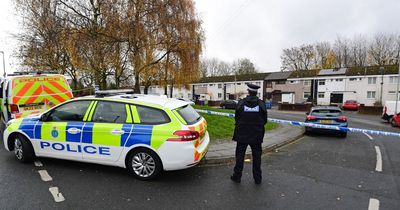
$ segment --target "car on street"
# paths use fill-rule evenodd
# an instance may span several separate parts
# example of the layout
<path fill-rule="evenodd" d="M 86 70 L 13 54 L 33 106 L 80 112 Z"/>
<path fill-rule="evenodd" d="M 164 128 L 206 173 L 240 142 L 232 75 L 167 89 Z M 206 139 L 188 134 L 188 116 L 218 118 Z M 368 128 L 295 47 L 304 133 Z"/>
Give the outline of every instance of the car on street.
<path fill-rule="evenodd" d="M 308 112 L 305 121 L 306 123 L 310 123 L 324 125 L 329 125 L 343 127 L 348 127 L 348 120 L 346 116 L 344 116 L 344 115 L 340 108 L 331 106 L 316 106 L 318 107 L 313 107 L 309 113 Z M 311 132 L 316 131 L 326 130 L 327 129 L 318 128 L 314 128 L 307 126 L 305 128 L 305 132 L 306 134 L 310 134 Z M 337 131 L 341 137 L 346 137 L 347 135 L 347 131 Z"/>
<path fill-rule="evenodd" d="M 390 119 L 390 123 L 392 126 L 393 127 L 400 127 L 400 113 L 396 113 L 398 114 L 394 114 L 392 118 Z"/>
<path fill-rule="evenodd" d="M 391 118 L 396 114 L 396 110 L 398 111 L 400 110 L 400 102 L 399 100 L 396 104 L 396 101 L 386 101 L 383 107 L 383 109 L 381 118 L 386 121 L 389 122 L 391 122 Z M 397 109 L 396 109 L 396 105 L 397 105 Z"/>
<path fill-rule="evenodd" d="M 349 100 L 345 101 L 345 102 L 342 107 L 344 109 L 342 110 L 346 110 L 357 111 L 359 107 L 359 106 L 358 102 L 355 100 Z"/>
<path fill-rule="evenodd" d="M 177 170 L 191 167 L 197 165 L 206 153 L 210 142 L 206 121 L 186 102 L 179 100 L 158 96 L 127 94 L 116 95 L 110 96 L 105 95 L 79 98 L 73 99 L 54 107 L 40 115 L 13 120 L 9 121 L 3 137 L 5 148 L 9 151 L 13 151 L 17 159 L 22 162 L 28 162 L 33 161 L 34 157 L 48 157 L 116 166 L 126 168 L 137 178 L 141 180 L 147 180 L 155 178 L 161 171 Z"/>
<path fill-rule="evenodd" d="M 236 100 L 224 100 L 226 101 L 222 101 L 220 105 L 221 108 L 226 109 L 235 109 L 237 105 L 238 101 Z"/>

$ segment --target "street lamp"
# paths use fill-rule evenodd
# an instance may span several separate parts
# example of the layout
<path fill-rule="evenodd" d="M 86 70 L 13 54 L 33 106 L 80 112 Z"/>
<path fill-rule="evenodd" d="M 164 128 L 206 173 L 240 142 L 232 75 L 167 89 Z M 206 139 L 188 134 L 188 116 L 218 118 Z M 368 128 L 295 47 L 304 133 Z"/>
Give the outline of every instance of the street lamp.
<path fill-rule="evenodd" d="M 5 64 L 5 58 L 4 51 L 0 51 L 1 55 L 2 53 L 3 59 L 3 77 L 5 78 L 6 77 Z"/>
<path fill-rule="evenodd" d="M 396 97 L 396 101 L 395 114 L 399 113 L 397 111 L 398 102 L 399 98 L 399 89 L 400 73 L 400 57 L 396 59 L 398 59 L 398 73 L 397 82 Z"/>
<path fill-rule="evenodd" d="M 382 65 L 379 69 L 381 74 L 381 84 L 380 82 L 381 86 L 380 101 L 381 104 L 383 104 L 383 87 L 384 81 L 383 83 L 384 73 L 384 68 Z"/>

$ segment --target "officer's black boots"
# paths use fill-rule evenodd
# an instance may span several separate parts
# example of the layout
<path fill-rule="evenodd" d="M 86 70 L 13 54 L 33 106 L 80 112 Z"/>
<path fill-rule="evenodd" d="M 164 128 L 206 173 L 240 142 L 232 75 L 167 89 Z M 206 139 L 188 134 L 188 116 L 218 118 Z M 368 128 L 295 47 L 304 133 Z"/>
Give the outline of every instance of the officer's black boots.
<path fill-rule="evenodd" d="M 230 177 L 231 179 L 231 180 L 237 183 L 240 183 L 241 181 L 241 177 L 238 176 L 234 174 Z"/>

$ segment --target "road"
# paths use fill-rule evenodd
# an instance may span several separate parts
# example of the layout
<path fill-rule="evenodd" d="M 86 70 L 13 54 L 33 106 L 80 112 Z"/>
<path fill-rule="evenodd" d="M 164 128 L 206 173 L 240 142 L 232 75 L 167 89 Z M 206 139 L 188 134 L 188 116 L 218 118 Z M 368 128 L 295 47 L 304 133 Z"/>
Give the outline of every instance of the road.
<path fill-rule="evenodd" d="M 350 133 L 346 139 L 338 138 L 328 134 L 318 134 L 304 137 L 297 141 L 263 157 L 262 165 L 264 178 L 260 186 L 254 184 L 251 174 L 251 164 L 246 164 L 241 184 L 232 183 L 229 177 L 233 166 L 200 166 L 181 171 L 166 172 L 157 180 L 146 182 L 135 180 L 124 169 L 98 165 L 42 158 L 39 159 L 43 166 L 36 166 L 32 164 L 19 164 L 13 156 L 2 148 L 0 150 L 0 178 L 2 185 L 0 189 L 0 202 L 2 209 L 119 209 L 132 208 L 155 209 L 397 209 L 400 204 L 400 139 L 390 137 L 370 136 L 360 133 Z M 350 127 L 356 127 L 399 132 L 398 128 L 392 128 L 389 124 L 381 123 L 378 117 L 364 116 L 350 113 Z M 269 115 L 274 118 L 293 120 L 304 120 L 304 113 L 292 113 L 273 111 Z M 49 191 L 49 187 L 57 187 L 65 200 L 58 203 Z M 52 180 L 46 182 L 42 180 L 38 170 L 46 170 Z"/>

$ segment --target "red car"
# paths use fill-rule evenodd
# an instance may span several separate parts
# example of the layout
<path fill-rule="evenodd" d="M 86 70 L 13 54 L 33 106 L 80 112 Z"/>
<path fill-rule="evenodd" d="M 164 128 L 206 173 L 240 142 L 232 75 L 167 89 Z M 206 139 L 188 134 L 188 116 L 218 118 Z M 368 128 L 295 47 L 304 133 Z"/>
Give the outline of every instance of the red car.
<path fill-rule="evenodd" d="M 359 106 L 357 101 L 353 100 L 347 100 L 342 107 L 345 110 L 352 110 L 357 111 Z"/>
<path fill-rule="evenodd" d="M 394 115 L 390 120 L 391 125 L 394 127 L 399 127 L 400 125 L 400 113 L 396 114 L 394 114 Z"/>

